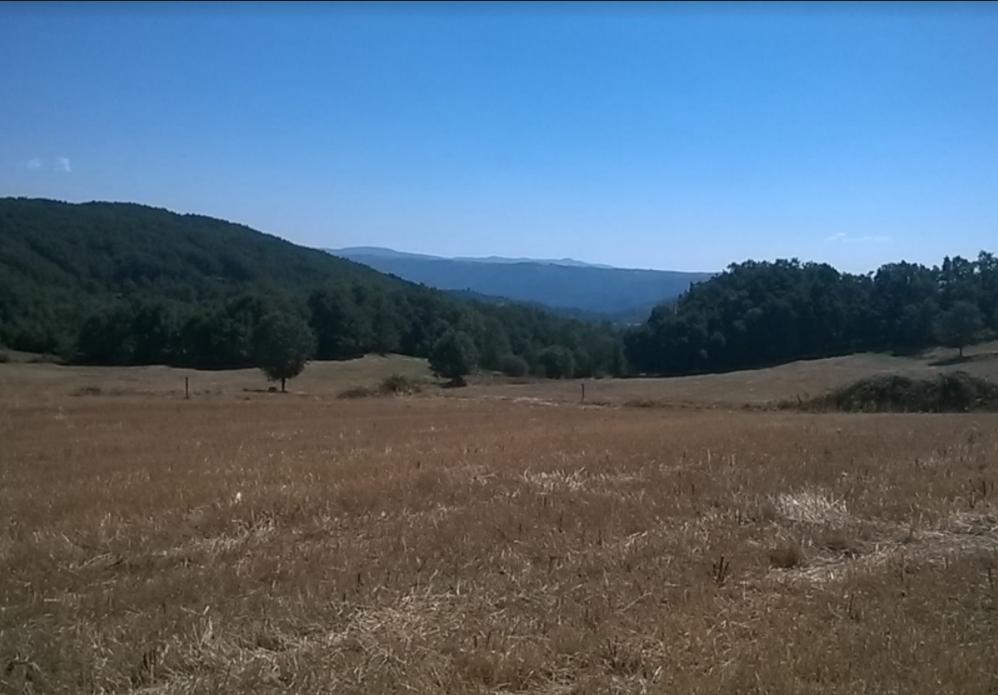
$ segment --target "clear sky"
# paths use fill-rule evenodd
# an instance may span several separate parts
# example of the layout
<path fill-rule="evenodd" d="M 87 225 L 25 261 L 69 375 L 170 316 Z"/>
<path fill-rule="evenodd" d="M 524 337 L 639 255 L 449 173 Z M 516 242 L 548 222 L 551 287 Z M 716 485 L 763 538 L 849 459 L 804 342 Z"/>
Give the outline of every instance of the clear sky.
<path fill-rule="evenodd" d="M 0 195 L 130 201 L 232 219 L 310 246 L 376 245 L 443 255 L 565 256 L 623 266 L 710 271 L 747 258 L 799 257 L 861 272 L 900 258 L 934 264 L 947 254 L 973 256 L 983 247 L 998 251 L 998 5 L 440 5 L 123 6 L 0 4 Z"/>

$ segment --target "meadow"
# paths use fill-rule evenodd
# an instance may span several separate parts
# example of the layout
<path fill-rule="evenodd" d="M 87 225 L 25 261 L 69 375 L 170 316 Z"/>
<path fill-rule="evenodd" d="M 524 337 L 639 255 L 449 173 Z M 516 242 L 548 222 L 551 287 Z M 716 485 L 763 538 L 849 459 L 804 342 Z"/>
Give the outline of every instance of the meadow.
<path fill-rule="evenodd" d="M 259 373 L 68 367 L 45 364 L 0 365 L 0 693 L 396 693 L 995 693 L 998 675 L 998 415 L 811 414 L 744 407 L 821 390 L 829 382 L 902 358 L 857 356 L 837 369 L 828 361 L 710 377 L 592 382 L 588 404 L 577 403 L 579 383 L 480 381 L 465 389 L 426 389 L 417 396 L 341 399 L 336 394 L 396 372 L 428 380 L 424 362 L 394 357 L 311 365 L 286 394 L 269 393 Z M 910 358 L 912 370 L 931 370 L 937 357 Z M 981 371 L 993 368 L 984 349 L 968 365 Z M 626 407 L 637 398 L 676 407 Z M 191 379 L 193 398 L 184 400 L 183 377 Z"/>

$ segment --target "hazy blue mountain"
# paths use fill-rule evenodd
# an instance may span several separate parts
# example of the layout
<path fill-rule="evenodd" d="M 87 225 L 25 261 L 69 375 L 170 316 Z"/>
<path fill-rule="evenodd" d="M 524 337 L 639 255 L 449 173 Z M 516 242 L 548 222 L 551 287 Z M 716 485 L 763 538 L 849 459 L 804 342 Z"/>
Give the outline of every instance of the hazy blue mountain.
<path fill-rule="evenodd" d="M 379 247 L 353 247 L 328 251 L 334 254 L 410 281 L 445 290 L 465 290 L 477 294 L 540 305 L 575 315 L 629 322 L 644 320 L 654 306 L 674 298 L 689 288 L 691 284 L 709 279 L 713 274 L 705 273 L 617 268 L 609 266 L 587 264 L 570 259 L 518 259 L 497 257 L 452 259 L 426 255 L 405 253 Z"/>
<path fill-rule="evenodd" d="M 537 259 L 521 257 L 514 258 L 498 256 L 476 257 L 459 257 L 449 258 L 441 256 L 403 252 L 384 247 L 360 246 L 325 250 L 340 257 L 348 258 L 359 256 L 385 258 L 399 258 L 433 260 L 445 260 L 503 264 L 524 263 L 535 263 L 559 265 L 577 267 L 590 267 L 613 268 L 613 266 L 602 264 L 593 264 L 569 258 L 555 259 Z"/>
<path fill-rule="evenodd" d="M 437 256 L 396 251 L 385 247 L 363 246 L 358 246 L 339 249 L 324 249 L 328 252 L 339 257 L 348 258 L 352 256 L 360 256 L 373 258 L 408 259 L 439 260 L 444 260 L 444 258 Z"/>
<path fill-rule="evenodd" d="M 588 263 L 569 258 L 551 259 L 512 258 L 497 256 L 489 256 L 487 257 L 456 257 L 449 260 L 485 263 L 510 264 L 523 263 L 533 263 L 574 267 L 613 268 L 613 266 L 602 264 L 596 264 Z"/>

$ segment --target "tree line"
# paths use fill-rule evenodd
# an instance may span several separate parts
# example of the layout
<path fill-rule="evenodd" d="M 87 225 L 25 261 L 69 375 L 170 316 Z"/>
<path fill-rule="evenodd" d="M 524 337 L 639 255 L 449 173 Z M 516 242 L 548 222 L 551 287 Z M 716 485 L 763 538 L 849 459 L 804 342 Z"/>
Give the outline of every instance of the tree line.
<path fill-rule="evenodd" d="M 259 366 L 272 349 L 265 349 L 276 342 L 274 325 L 293 336 L 307 359 L 342 360 L 373 353 L 395 353 L 429 358 L 445 335 L 470 346 L 464 358 L 470 369 L 502 371 L 513 376 L 532 375 L 554 378 L 624 375 L 627 370 L 622 344 L 610 326 L 590 325 L 549 315 L 542 311 L 516 305 L 492 305 L 454 300 L 441 293 L 422 288 L 385 291 L 358 283 L 333 285 L 312 291 L 303 302 L 291 296 L 244 293 L 208 304 L 189 304 L 153 298 L 139 298 L 111 303 L 90 315 L 81 325 L 74 352 L 75 362 L 105 365 L 163 364 L 208 369 L 226 369 Z"/>
<path fill-rule="evenodd" d="M 982 251 L 976 260 L 948 256 L 940 266 L 931 267 L 905 262 L 887 264 L 867 275 L 841 273 L 829 265 L 788 260 L 732 264 L 725 272 L 693 287 L 675 302 L 657 307 L 644 325 L 625 333 L 626 355 L 635 371 L 671 375 L 761 367 L 798 359 L 826 357 L 861 351 L 888 351 L 908 354 L 938 344 L 961 348 L 973 341 L 998 333 L 998 261 L 992 253 Z"/>

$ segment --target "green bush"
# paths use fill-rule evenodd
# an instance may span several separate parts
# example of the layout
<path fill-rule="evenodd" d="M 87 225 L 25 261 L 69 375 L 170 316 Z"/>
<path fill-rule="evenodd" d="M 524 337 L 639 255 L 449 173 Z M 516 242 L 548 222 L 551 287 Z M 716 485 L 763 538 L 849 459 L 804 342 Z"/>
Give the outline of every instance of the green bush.
<path fill-rule="evenodd" d="M 984 410 L 998 410 L 998 385 L 985 379 L 958 371 L 938 375 L 928 379 L 914 379 L 899 375 L 888 375 L 865 378 L 837 390 L 828 395 L 802 404 L 806 409 L 828 409 L 849 412 L 964 412 Z"/>
<path fill-rule="evenodd" d="M 376 388 L 361 386 L 351 387 L 338 394 L 337 399 L 355 399 L 382 396 L 409 395 L 420 392 L 423 386 L 420 382 L 399 374 L 394 374 L 382 380 Z"/>
<path fill-rule="evenodd" d="M 29 364 L 64 364 L 65 362 L 60 356 L 46 353 L 44 354 L 40 354 L 32 357 L 27 360 Z"/>
<path fill-rule="evenodd" d="M 379 386 L 379 392 L 384 395 L 408 395 L 420 392 L 422 389 L 421 383 L 402 375 L 396 373 L 384 379 Z"/>
<path fill-rule="evenodd" d="M 524 358 L 514 355 L 505 355 L 500 359 L 499 364 L 500 371 L 506 376 L 515 377 L 521 377 L 526 376 L 529 370 L 529 366 Z"/>
<path fill-rule="evenodd" d="M 375 391 L 367 387 L 358 386 L 356 387 L 352 387 L 343 391 L 338 394 L 337 398 L 342 399 L 357 399 L 370 397 L 376 395 Z"/>

